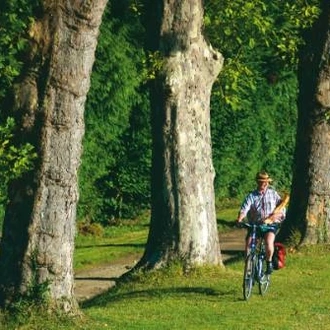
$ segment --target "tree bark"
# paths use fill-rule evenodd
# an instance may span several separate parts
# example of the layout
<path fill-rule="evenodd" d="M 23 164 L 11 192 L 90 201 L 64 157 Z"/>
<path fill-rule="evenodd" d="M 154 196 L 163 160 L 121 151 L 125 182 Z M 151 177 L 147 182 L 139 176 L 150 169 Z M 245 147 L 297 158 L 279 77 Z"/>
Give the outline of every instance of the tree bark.
<path fill-rule="evenodd" d="M 301 231 L 301 244 L 330 243 L 330 237 L 330 157 L 330 86 L 330 11 L 329 2 L 325 0 L 322 4 L 322 13 L 310 31 L 306 32 L 305 39 L 306 46 L 301 51 L 299 67 L 298 125 L 297 133 L 295 163 L 291 196 L 291 202 L 288 212 L 286 224 L 282 234 L 284 238 L 290 237 L 296 230 Z"/>
<path fill-rule="evenodd" d="M 223 57 L 207 44 L 202 34 L 203 9 L 201 0 L 187 0 L 179 1 L 167 0 L 156 4 L 156 12 L 160 14 L 154 22 L 153 30 L 157 30 L 159 34 L 151 39 L 155 50 L 160 52 L 162 59 L 162 71 L 158 73 L 152 92 L 153 159 L 152 180 L 152 202 L 151 225 L 146 250 L 137 267 L 148 268 L 157 268 L 179 259 L 186 265 L 221 264 L 221 259 L 216 220 L 213 183 L 215 175 L 212 160 L 210 125 L 210 96 L 213 83 L 220 71 L 223 63 Z M 163 3 L 162 9 L 159 3 Z"/>
<path fill-rule="evenodd" d="M 47 291 L 50 305 L 69 313 L 76 313 L 77 305 L 73 292 L 74 283 L 73 262 L 76 210 L 78 195 L 77 172 L 80 160 L 82 140 L 84 132 L 84 106 L 90 83 L 90 78 L 101 18 L 108 0 L 83 1 L 45 0 L 42 4 L 42 14 L 29 29 L 31 47 L 25 71 L 15 89 L 15 115 L 20 124 L 20 132 L 19 137 L 33 144 L 38 152 L 38 160 L 33 171 L 26 174 L 19 181 L 13 182 L 10 187 L 10 201 L 6 210 L 0 256 L 0 303 L 6 305 L 25 295 L 35 295 L 36 299 Z"/>

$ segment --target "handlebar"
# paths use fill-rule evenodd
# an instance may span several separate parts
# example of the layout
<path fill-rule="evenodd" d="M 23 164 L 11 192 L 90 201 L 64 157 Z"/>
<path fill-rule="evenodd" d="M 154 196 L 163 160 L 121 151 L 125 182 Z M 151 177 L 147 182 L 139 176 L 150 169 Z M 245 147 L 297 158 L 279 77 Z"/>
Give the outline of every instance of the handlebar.
<path fill-rule="evenodd" d="M 256 223 L 240 222 L 236 222 L 236 226 L 239 228 L 243 228 L 245 227 L 249 228 L 256 227 L 261 227 L 266 226 L 268 225 L 261 222 L 260 223 Z"/>
<path fill-rule="evenodd" d="M 243 222 L 236 222 L 236 226 L 239 228 L 241 228 L 248 227 L 248 228 L 252 227 L 252 224 L 248 223 L 249 222 L 245 222 L 241 221 Z"/>

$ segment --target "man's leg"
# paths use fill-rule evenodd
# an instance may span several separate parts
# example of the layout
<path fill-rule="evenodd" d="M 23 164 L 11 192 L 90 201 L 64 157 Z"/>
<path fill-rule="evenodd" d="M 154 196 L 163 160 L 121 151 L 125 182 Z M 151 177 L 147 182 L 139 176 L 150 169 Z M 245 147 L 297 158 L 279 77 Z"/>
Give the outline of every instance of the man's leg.
<path fill-rule="evenodd" d="M 266 245 L 266 252 L 267 270 L 267 274 L 271 274 L 273 270 L 272 263 L 272 258 L 274 251 L 275 233 L 274 233 L 270 231 L 270 232 L 265 233 L 264 237 Z"/>
<path fill-rule="evenodd" d="M 252 237 L 251 239 L 251 237 L 248 233 L 245 240 L 245 256 L 247 256 L 250 244 L 251 244 Z"/>

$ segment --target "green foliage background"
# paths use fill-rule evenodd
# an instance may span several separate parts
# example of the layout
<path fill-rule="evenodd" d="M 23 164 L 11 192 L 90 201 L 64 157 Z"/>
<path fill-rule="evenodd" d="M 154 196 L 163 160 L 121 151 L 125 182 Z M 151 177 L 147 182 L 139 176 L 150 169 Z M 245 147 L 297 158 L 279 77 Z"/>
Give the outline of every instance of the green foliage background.
<path fill-rule="evenodd" d="M 145 55 L 143 49 L 143 38 L 145 32 L 139 20 L 138 14 L 130 2 L 120 2 L 112 1 L 104 16 L 101 31 L 92 78 L 91 86 L 86 107 L 86 134 L 84 142 L 84 151 L 80 173 L 80 200 L 78 212 L 81 219 L 88 222 L 100 222 L 104 224 L 110 223 L 119 218 L 133 217 L 149 205 L 149 177 L 151 157 L 151 142 L 149 118 L 149 103 L 147 90 L 144 86 L 146 80 Z"/>
<path fill-rule="evenodd" d="M 216 174 L 215 186 L 216 196 L 220 201 L 226 198 L 240 198 L 254 186 L 254 176 L 259 169 L 264 168 L 274 177 L 277 188 L 288 191 L 291 180 L 291 171 L 295 138 L 297 111 L 296 107 L 297 85 L 296 69 L 298 48 L 301 44 L 301 31 L 309 27 L 318 14 L 319 0 L 287 0 L 281 1 L 259 0 L 253 1 L 205 0 L 205 33 L 210 42 L 225 56 L 225 65 L 214 86 L 211 101 L 211 119 L 213 146 L 213 158 Z M 148 10 L 145 0 L 131 0 L 119 1 L 111 0 L 103 19 L 85 114 L 86 126 L 83 156 L 79 174 L 80 198 L 78 209 L 78 220 L 90 223 L 115 224 L 118 218 L 132 218 L 149 207 L 151 154 L 150 106 L 147 85 L 149 79 L 147 60 L 154 55 L 145 53 L 144 44 L 148 31 L 144 28 L 142 20 Z M 0 137 L 1 155 L 1 196 L 6 196 L 6 183 L 13 177 L 12 162 L 5 162 L 15 154 L 21 167 L 17 174 L 29 167 L 34 156 L 32 146 L 14 145 L 13 132 L 8 129 L 11 89 L 24 64 L 24 51 L 28 45 L 26 35 L 28 24 L 36 17 L 35 9 L 39 5 L 39 1 L 15 0 L 2 0 L 0 6 L 0 114 L 2 133 Z"/>
<path fill-rule="evenodd" d="M 34 160 L 37 156 L 32 145 L 22 142 L 15 141 L 15 134 L 16 126 L 13 113 L 11 112 L 13 84 L 23 68 L 24 64 L 24 55 L 29 45 L 26 36 L 28 25 L 32 21 L 33 13 L 37 7 L 39 2 L 37 1 L 19 0 L 2 0 L 0 4 L 0 225 L 4 214 L 4 207 L 7 201 L 7 186 L 9 181 L 13 179 L 18 179 L 22 173 L 32 168 Z"/>

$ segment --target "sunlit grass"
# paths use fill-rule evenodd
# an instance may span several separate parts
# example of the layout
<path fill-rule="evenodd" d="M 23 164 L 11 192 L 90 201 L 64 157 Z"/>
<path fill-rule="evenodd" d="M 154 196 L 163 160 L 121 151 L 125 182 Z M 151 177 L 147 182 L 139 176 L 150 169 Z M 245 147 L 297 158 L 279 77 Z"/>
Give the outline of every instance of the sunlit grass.
<path fill-rule="evenodd" d="M 330 245 L 303 247 L 299 250 L 287 251 L 286 268 L 273 272 L 270 289 L 265 296 L 260 296 L 256 287 L 249 301 L 243 301 L 242 286 L 243 258 L 239 259 L 234 262 L 229 262 L 223 267 L 205 267 L 193 270 L 188 274 L 183 274 L 178 264 L 163 270 L 135 274 L 130 281 L 120 284 L 101 295 L 81 304 L 82 317 L 69 318 L 50 315 L 40 309 L 36 312 L 22 305 L 20 313 L 7 319 L 4 314 L 0 312 L 0 329 L 9 330 L 62 330 L 100 330 L 105 329 L 124 330 L 216 330 L 220 329 L 237 330 L 251 329 L 256 330 L 290 330 L 301 329 L 330 330 L 330 265 L 329 261 Z M 117 227 L 115 231 L 110 232 L 111 228 L 107 229 L 102 237 L 79 237 L 75 254 L 75 267 L 80 269 L 106 262 L 116 262 L 119 258 L 132 253 L 143 253 L 148 230 L 147 225 L 127 228 Z M 218 218 L 228 222 L 228 229 L 232 219 L 233 212 L 238 210 L 233 209 L 218 212 Z"/>
<path fill-rule="evenodd" d="M 108 264 L 124 257 L 128 255 L 138 255 L 143 253 L 148 233 L 148 227 L 135 229 L 131 228 L 129 232 L 123 227 L 121 232 L 117 227 L 116 234 L 108 235 L 108 232 L 111 231 L 111 228 L 106 229 L 105 235 L 101 237 L 85 236 L 79 236 L 77 239 L 76 247 L 74 255 L 74 267 L 76 271 L 93 267 L 96 265 Z"/>
<path fill-rule="evenodd" d="M 271 285 L 266 295 L 261 297 L 255 287 L 250 301 L 244 301 L 241 287 L 242 281 L 243 259 L 227 264 L 225 268 L 217 267 L 209 267 L 193 270 L 187 275 L 183 274 L 180 267 L 176 266 L 160 271 L 153 271 L 147 274 L 139 273 L 133 276 L 132 280 L 118 285 L 107 292 L 81 305 L 81 309 L 84 315 L 84 319 L 65 320 L 37 315 L 29 316 L 28 321 L 19 327 L 3 328 L 7 330 L 40 329 L 72 329 L 99 330 L 103 329 L 148 330 L 173 330 L 186 329 L 190 330 L 205 329 L 209 330 L 222 329 L 268 329 L 290 330 L 299 329 L 330 329 L 330 283 L 329 279 L 330 265 L 328 261 L 330 250 L 330 246 L 317 246 L 288 253 L 285 268 L 274 272 L 271 279 Z"/>
<path fill-rule="evenodd" d="M 74 258 L 74 267 L 76 271 L 90 268 L 96 265 L 100 265 L 110 263 L 117 259 L 122 258 L 129 254 L 142 254 L 144 250 L 149 228 L 148 223 L 149 219 L 145 217 L 142 222 L 127 222 L 118 226 L 113 226 L 105 228 L 102 236 L 79 235 L 76 240 L 76 246 Z M 228 208 L 217 211 L 217 219 L 219 231 L 224 232 L 229 230 L 233 227 L 235 219 L 237 215 L 237 208 L 235 203 Z"/>
<path fill-rule="evenodd" d="M 138 276 L 135 281 L 121 285 L 98 298 L 84 305 L 83 309 L 92 325 L 95 321 L 100 322 L 100 329 L 106 329 L 106 323 L 110 329 L 258 329 L 330 329 L 330 296 L 326 293 L 330 291 L 330 285 L 328 280 L 330 264 L 325 261 L 330 251 L 321 247 L 288 255 L 286 268 L 275 272 L 272 277 L 271 287 L 264 297 L 260 296 L 256 287 L 251 298 L 248 302 L 243 300 L 241 287 L 243 264 L 242 260 L 229 265 L 224 269 L 218 268 L 200 269 L 185 277 L 177 268 L 169 270 Z"/>
<path fill-rule="evenodd" d="M 217 213 L 217 225 L 219 232 L 225 232 L 233 228 L 235 223 L 236 222 L 234 222 L 237 217 L 238 209 L 237 207 L 233 207 L 229 209 L 218 210 Z"/>

